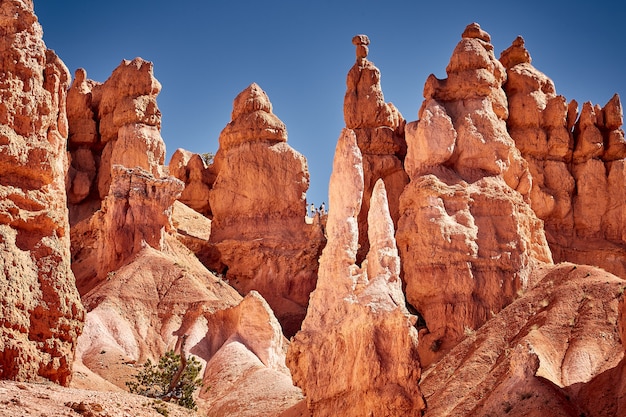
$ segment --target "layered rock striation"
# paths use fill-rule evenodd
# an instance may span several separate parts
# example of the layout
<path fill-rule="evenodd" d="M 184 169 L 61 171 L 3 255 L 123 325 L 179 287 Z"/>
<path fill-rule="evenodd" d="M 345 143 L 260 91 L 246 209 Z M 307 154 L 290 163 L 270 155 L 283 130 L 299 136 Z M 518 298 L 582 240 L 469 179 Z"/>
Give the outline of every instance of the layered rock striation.
<path fill-rule="evenodd" d="M 418 386 L 420 374 L 417 346 L 417 332 L 413 325 L 416 317 L 411 317 L 406 309 L 400 276 L 400 261 L 395 243 L 393 223 L 390 216 L 384 184 L 380 179 L 373 190 L 368 218 L 370 250 L 361 268 L 356 265 L 359 228 L 357 218 L 360 211 L 364 187 L 362 161 L 355 134 L 350 129 L 344 129 L 337 145 L 329 191 L 331 209 L 328 216 L 327 229 L 328 241 L 320 259 L 319 278 L 300 332 L 296 334 L 289 348 L 287 362 L 296 385 L 301 387 L 306 397 L 308 409 L 314 416 L 421 415 L 424 406 Z"/>
<path fill-rule="evenodd" d="M 517 297 L 517 293 L 533 285 L 531 272 L 537 265 L 553 262 L 542 224 L 529 205 L 532 180 L 528 167 L 507 130 L 508 104 L 502 85 L 506 80 L 507 74 L 502 64 L 495 58 L 489 35 L 476 24 L 471 24 L 465 30 L 447 66 L 448 79 L 440 80 L 431 75 L 424 86 L 424 100 L 419 113 L 419 121 L 406 124 L 406 135 L 408 150 L 404 165 L 411 180 L 400 198 L 400 218 L 396 237 L 404 268 L 407 301 L 424 317 L 425 325 L 420 334 L 420 357 L 423 364 L 428 364 L 437 359 L 464 337 L 465 333 L 478 328 Z"/>
<path fill-rule="evenodd" d="M 34 13 L 32 1 L 9 0 L 0 2 L 0 328 L 0 379 L 31 380 L 41 377 L 63 385 L 70 384 L 76 341 L 82 330 L 84 314 L 70 267 L 70 242 L 65 190 L 67 168 L 66 145 L 68 130 L 65 100 L 70 77 L 68 69 L 52 50 L 47 50 L 42 39 L 42 30 Z"/>

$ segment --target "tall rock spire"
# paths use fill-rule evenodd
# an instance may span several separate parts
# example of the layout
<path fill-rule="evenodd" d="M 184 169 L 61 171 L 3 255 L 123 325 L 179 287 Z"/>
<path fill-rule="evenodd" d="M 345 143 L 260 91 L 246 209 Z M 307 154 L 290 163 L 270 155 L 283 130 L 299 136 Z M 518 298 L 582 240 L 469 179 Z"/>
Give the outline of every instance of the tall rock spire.
<path fill-rule="evenodd" d="M 351 41 L 356 47 L 356 61 L 347 76 L 347 87 L 344 99 L 344 118 L 347 128 L 354 131 L 363 159 L 364 181 L 365 186 L 361 211 L 358 217 L 359 231 L 359 247 L 357 260 L 359 264 L 368 252 L 367 225 L 367 216 L 371 194 L 377 179 L 384 179 L 388 197 L 391 216 L 395 227 L 399 218 L 399 197 L 408 182 L 408 178 L 403 167 L 403 162 L 406 152 L 404 133 L 405 120 L 392 103 L 386 103 L 380 83 L 381 75 L 379 69 L 367 59 L 370 41 L 366 35 L 355 35 Z"/>
<path fill-rule="evenodd" d="M 406 309 L 399 273 L 399 258 L 394 237 L 394 227 L 389 213 L 384 183 L 379 179 L 372 192 L 369 214 L 369 251 L 361 269 L 356 265 L 359 229 L 357 223 L 357 216 L 361 209 L 364 186 L 361 154 L 353 131 L 344 128 L 337 145 L 329 189 L 331 207 L 327 224 L 328 242 L 321 256 L 318 283 L 312 295 L 307 315 L 300 332 L 296 334 L 288 351 L 287 361 L 295 383 L 305 393 L 309 410 L 314 416 L 420 416 L 425 406 L 419 389 L 420 367 L 417 352 L 417 333 L 413 325 L 415 317 L 410 317 Z"/>

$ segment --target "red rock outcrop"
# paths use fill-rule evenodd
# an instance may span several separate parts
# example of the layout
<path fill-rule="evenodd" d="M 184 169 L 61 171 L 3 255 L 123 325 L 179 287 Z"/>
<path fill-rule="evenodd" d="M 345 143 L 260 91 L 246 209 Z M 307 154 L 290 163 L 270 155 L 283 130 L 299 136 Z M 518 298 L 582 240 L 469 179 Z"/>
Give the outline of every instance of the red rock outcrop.
<path fill-rule="evenodd" d="M 87 79 L 86 73 L 82 68 L 76 71 L 75 78 L 68 92 L 69 148 L 71 155 L 71 165 L 67 187 L 73 224 L 78 220 L 87 217 L 99 208 L 99 202 L 108 195 L 113 166 L 120 165 L 131 168 L 139 167 L 151 173 L 157 178 L 161 176 L 165 153 L 165 146 L 160 134 L 161 115 L 156 102 L 156 97 L 162 87 L 153 74 L 153 64 L 140 58 L 136 58 L 131 61 L 124 59 L 103 84 Z"/>
<path fill-rule="evenodd" d="M 370 197 L 375 184 L 381 177 L 384 181 L 388 196 L 389 206 L 393 222 L 396 226 L 400 216 L 399 207 L 399 197 L 408 182 L 408 177 L 404 170 L 403 161 L 406 154 L 406 143 L 404 137 L 405 120 L 393 104 L 385 102 L 380 82 L 381 77 L 379 69 L 367 59 L 369 39 L 366 35 L 357 35 L 351 40 L 356 47 L 356 62 L 349 72 L 347 78 L 347 89 L 344 100 L 344 118 L 346 127 L 354 131 L 362 154 L 365 186 L 361 211 L 358 218 L 359 224 L 359 249 L 357 257 L 358 264 L 364 259 L 369 249 L 367 228 Z"/>
<path fill-rule="evenodd" d="M 220 134 L 220 145 L 213 164 L 217 176 L 209 196 L 210 205 L 213 216 L 210 241 L 213 247 L 212 260 L 208 262 L 210 268 L 223 274 L 226 280 L 243 295 L 254 289 L 265 298 L 278 318 L 286 335 L 294 335 L 304 318 L 310 292 L 314 289 L 317 276 L 318 257 L 325 240 L 319 224 L 305 224 L 306 204 L 305 194 L 309 184 L 309 174 L 305 158 L 286 143 L 287 133 L 285 126 L 272 112 L 272 106 L 265 92 L 257 84 L 252 84 L 235 98 L 231 121 Z"/>
<path fill-rule="evenodd" d="M 420 360 L 424 366 L 435 361 L 464 337 L 465 333 L 476 329 L 517 297 L 518 291 L 528 288 L 532 283 L 531 271 L 538 265 L 552 260 L 541 223 L 527 203 L 532 182 L 528 167 L 507 131 L 507 99 L 501 87 L 506 78 L 505 67 L 495 58 L 489 35 L 476 24 L 471 24 L 465 30 L 447 68 L 448 79 L 440 80 L 431 75 L 425 84 L 424 93 L 425 100 L 419 112 L 420 120 L 406 125 L 407 150 L 405 166 L 411 180 L 400 198 L 400 217 L 396 239 L 402 257 L 407 299 L 425 319 L 426 327 L 420 334 Z"/>
<path fill-rule="evenodd" d="M 165 234 L 174 230 L 171 221 L 172 205 L 183 189 L 183 184 L 173 177 L 155 178 L 149 173 L 138 167 L 132 169 L 117 165 L 112 168 L 112 181 L 109 195 L 102 201 L 102 207 L 90 218 L 76 224 L 72 230 L 73 266 L 79 291 L 83 296 L 100 282 L 106 279 L 109 273 L 117 269 L 145 247 L 150 246 L 160 251 L 164 249 Z"/>
<path fill-rule="evenodd" d="M 84 303 L 88 311 L 83 335 L 79 337 L 76 386 L 121 389 L 135 372 L 133 365 L 149 359 L 155 360 L 167 350 L 181 348 L 182 338 L 186 337 L 185 354 L 194 354 L 205 366 L 204 381 L 211 394 L 199 393 L 203 409 L 220 414 L 225 408 L 238 415 L 256 415 L 271 410 L 275 415 L 302 399 L 301 391 L 293 386 L 285 361 L 286 340 L 274 315 L 260 295 L 253 293 L 243 300 L 235 290 L 209 272 L 189 250 L 178 241 L 171 219 L 173 205 L 184 185 L 174 177 L 156 178 L 140 168 L 131 169 L 116 165 L 113 169 L 109 195 L 102 201 L 102 207 L 91 218 L 76 224 L 75 245 L 82 244 L 81 250 L 76 252 L 75 262 Z M 176 232 L 180 233 L 186 229 L 183 219 L 198 224 L 198 218 L 189 217 L 191 209 L 179 212 Z M 233 403 L 231 398 L 238 398 L 239 402 Z"/>
<path fill-rule="evenodd" d="M 66 143 L 68 134 L 65 98 L 70 76 L 66 67 L 53 51 L 47 50 L 42 39 L 42 30 L 34 13 L 32 1 L 4 0 L 0 3 L 0 305 L 0 379 L 31 380 L 42 377 L 64 385 L 70 383 L 76 340 L 83 327 L 84 311 L 76 290 L 70 264 L 69 226 L 65 192 L 65 178 L 67 171 Z"/>
<path fill-rule="evenodd" d="M 212 212 L 210 206 L 208 197 L 216 176 L 212 168 L 212 164 L 207 166 L 201 155 L 182 149 L 177 149 L 172 156 L 169 163 L 169 174 L 181 180 L 185 185 L 184 189 L 178 200 L 187 206 L 204 215 L 209 218 L 212 218 Z"/>
<path fill-rule="evenodd" d="M 593 410 L 616 408 L 617 398 L 608 394 L 601 405 L 595 397 L 593 405 L 586 403 L 584 390 L 597 378 L 612 372 L 623 357 L 624 349 L 620 342 L 619 306 L 626 282 L 602 270 L 592 267 L 564 263 L 537 268 L 532 279 L 537 285 L 488 321 L 482 328 L 470 334 L 438 363 L 424 372 L 420 386 L 428 404 L 426 416 L 464 416 L 487 415 L 536 416 L 604 416 L 621 414 L 597 413 Z M 602 389 L 608 390 L 618 380 L 614 380 Z"/>
<path fill-rule="evenodd" d="M 530 55 L 526 49 L 522 38 L 518 37 L 509 48 L 502 53 L 500 59 L 507 69 L 508 78 L 504 86 L 509 102 L 508 130 L 528 163 L 533 177 L 531 196 L 531 207 L 545 223 L 546 234 L 555 260 L 597 265 L 626 278 L 626 234 L 624 230 L 625 209 L 624 198 L 626 143 L 622 129 L 623 113 L 619 98 L 616 94 L 603 108 L 585 102 L 578 116 L 578 104 L 574 101 L 567 103 L 565 97 L 557 95 L 553 82 L 545 75 L 532 66 Z"/>
<path fill-rule="evenodd" d="M 418 386 L 420 369 L 417 352 L 417 332 L 413 326 L 415 318 L 407 313 L 400 277 L 400 261 L 395 243 L 393 223 L 390 216 L 384 184 L 380 179 L 373 191 L 368 218 L 370 250 L 361 268 L 356 265 L 359 231 L 357 217 L 360 212 L 364 186 L 361 154 L 353 131 L 344 129 L 338 141 L 329 188 L 330 206 L 327 225 L 328 242 L 320 259 L 319 279 L 301 329 L 293 339 L 288 351 L 287 363 L 292 372 L 294 383 L 305 392 L 308 409 L 315 416 L 361 416 L 365 415 L 406 416 L 420 416 L 424 406 Z"/>

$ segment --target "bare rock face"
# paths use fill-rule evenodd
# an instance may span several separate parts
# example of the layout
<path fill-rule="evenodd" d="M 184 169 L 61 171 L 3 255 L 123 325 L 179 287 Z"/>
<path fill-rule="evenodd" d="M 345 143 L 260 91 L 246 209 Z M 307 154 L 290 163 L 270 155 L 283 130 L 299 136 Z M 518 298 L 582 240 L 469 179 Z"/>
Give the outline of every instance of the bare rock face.
<path fill-rule="evenodd" d="M 207 166 L 201 155 L 182 149 L 177 149 L 172 156 L 169 163 L 169 174 L 182 181 L 185 185 L 184 189 L 178 200 L 182 203 L 209 218 L 212 218 L 212 213 L 209 202 L 209 194 L 215 180 L 216 175 L 213 171 L 213 164 Z"/>
<path fill-rule="evenodd" d="M 112 170 L 112 181 L 109 195 L 102 201 L 102 208 L 89 219 L 77 224 L 72 231 L 74 251 L 74 269 L 77 279 L 77 285 L 81 294 L 85 294 L 99 282 L 107 278 L 109 273 L 117 269 L 129 259 L 147 246 L 163 251 L 165 234 L 174 231 L 171 223 L 172 205 L 184 187 L 180 181 L 172 177 L 156 179 L 149 173 L 139 168 L 130 169 L 116 164 Z"/>
<path fill-rule="evenodd" d="M 69 227 L 65 193 L 65 178 L 67 171 L 66 145 L 68 132 L 65 105 L 65 96 L 70 76 L 66 67 L 53 51 L 47 50 L 42 39 L 42 30 L 34 14 L 32 1 L 8 0 L 0 2 L 0 136 L 0 315 L 0 379 L 31 380 L 42 377 L 63 385 L 69 385 L 77 336 L 82 332 L 84 313 L 70 267 Z"/>
<path fill-rule="evenodd" d="M 536 416 L 548 415 L 573 417 L 582 415 L 593 416 L 621 415 L 617 413 L 608 414 L 599 410 L 617 410 L 618 397 L 609 392 L 619 386 L 613 378 L 609 384 L 606 375 L 613 375 L 624 354 L 618 329 L 620 301 L 626 282 L 602 270 L 592 267 L 564 263 L 536 268 L 532 280 L 538 284 L 496 315 L 480 329 L 467 335 L 466 339 L 449 352 L 442 360 L 423 373 L 420 386 L 428 404 L 426 416 L 464 416 L 487 415 Z M 592 385 L 596 385 L 594 393 L 602 393 L 602 397 L 589 398 L 587 393 Z M 603 390 L 598 390 L 599 379 L 604 379 Z"/>
<path fill-rule="evenodd" d="M 76 71 L 74 82 L 68 92 L 69 146 L 71 157 L 71 165 L 68 184 L 68 197 L 71 204 L 72 218 L 80 220 L 99 208 L 98 203 L 108 195 L 113 166 L 139 167 L 149 172 L 156 177 L 161 177 L 165 154 L 165 146 L 160 134 L 161 114 L 155 100 L 162 87 L 153 75 L 153 64 L 140 58 L 136 58 L 131 61 L 125 59 L 103 84 L 87 79 L 86 73 L 82 68 Z M 94 199 L 95 203 L 89 204 Z"/>
<path fill-rule="evenodd" d="M 361 211 L 358 218 L 359 224 L 359 251 L 357 257 L 358 264 L 364 259 L 369 249 L 367 228 L 370 197 L 376 181 L 381 178 L 385 182 L 392 219 L 396 227 L 399 216 L 399 197 L 408 182 L 408 177 L 404 171 L 403 162 L 406 152 L 406 143 L 404 137 L 405 120 L 393 104 L 385 102 L 380 82 L 381 75 L 379 69 L 367 59 L 369 39 L 366 35 L 356 35 L 352 41 L 356 48 L 356 62 L 349 72 L 347 78 L 347 88 L 344 100 L 344 119 L 347 127 L 355 132 L 358 145 L 362 154 L 365 186 Z"/>
<path fill-rule="evenodd" d="M 407 123 L 406 132 L 408 150 L 405 165 L 411 180 L 400 198 L 401 217 L 398 223 L 397 239 L 404 266 L 407 300 L 424 318 L 426 326 L 420 333 L 420 360 L 424 366 L 434 362 L 464 337 L 465 333 L 476 329 L 517 297 L 517 292 L 531 286 L 531 271 L 536 266 L 552 260 L 541 223 L 528 204 L 532 182 L 528 167 L 507 131 L 507 99 L 501 87 L 506 78 L 504 67 L 495 59 L 489 35 L 476 24 L 471 24 L 465 30 L 447 68 L 448 78 L 440 81 L 431 75 L 427 80 L 424 91 L 425 100 L 420 110 L 420 121 Z"/>
<path fill-rule="evenodd" d="M 626 262 L 623 196 L 626 143 L 622 129 L 623 113 L 619 98 L 616 94 L 603 108 L 585 102 L 578 116 L 578 104 L 574 101 L 567 103 L 565 97 L 557 95 L 552 81 L 531 65 L 531 57 L 519 36 L 508 49 L 503 52 L 500 59 L 507 69 L 508 79 L 504 86 L 509 100 L 509 131 L 529 165 L 533 178 L 531 197 L 532 208 L 545 223 L 546 234 L 555 260 L 596 265 L 621 276 L 626 276 Z"/>
<path fill-rule="evenodd" d="M 305 392 L 308 409 L 315 416 L 420 415 L 425 406 L 418 387 L 420 368 L 417 352 L 417 334 L 406 308 L 400 277 L 400 261 L 395 243 L 393 223 L 390 216 L 383 182 L 379 180 L 373 191 L 369 215 L 369 232 L 370 250 L 361 268 L 356 265 L 359 229 L 357 219 L 364 189 L 362 159 L 354 133 L 348 129 L 344 129 L 337 145 L 329 192 L 331 209 L 328 216 L 327 228 L 328 242 L 321 256 L 318 284 L 312 295 L 305 321 L 289 347 L 287 361 L 295 384 Z"/>
<path fill-rule="evenodd" d="M 284 124 L 274 115 L 267 95 L 256 84 L 252 84 L 235 98 L 231 121 L 220 134 L 220 145 L 213 166 L 217 175 L 208 198 L 213 216 L 210 240 L 213 250 L 208 266 L 221 274 L 243 295 L 254 289 L 265 298 L 278 318 L 287 336 L 294 335 L 304 318 L 310 292 L 314 289 L 317 275 L 317 262 L 324 240 L 320 224 L 305 224 L 306 206 L 305 194 L 309 183 L 309 174 L 305 158 L 286 143 L 287 134 Z"/>

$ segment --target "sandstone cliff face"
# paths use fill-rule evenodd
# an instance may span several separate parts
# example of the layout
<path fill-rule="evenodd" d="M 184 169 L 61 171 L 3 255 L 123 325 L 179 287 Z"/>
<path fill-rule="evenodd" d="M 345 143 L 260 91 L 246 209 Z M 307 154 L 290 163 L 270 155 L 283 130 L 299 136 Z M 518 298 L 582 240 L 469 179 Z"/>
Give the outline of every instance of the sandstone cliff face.
<path fill-rule="evenodd" d="M 440 81 L 431 75 L 424 88 L 425 100 L 420 110 L 420 120 L 407 124 L 406 133 L 408 150 L 405 165 L 411 180 L 400 198 L 401 217 L 398 223 L 397 239 L 404 266 L 407 299 L 425 319 L 426 327 L 420 334 L 420 357 L 423 364 L 431 363 L 462 339 L 465 333 L 478 328 L 492 316 L 516 298 L 517 292 L 532 286 L 531 270 L 542 263 L 552 261 L 541 223 L 527 203 L 531 187 L 531 178 L 527 165 L 507 132 L 506 121 L 508 114 L 507 99 L 501 87 L 506 78 L 504 67 L 495 59 L 489 35 L 476 24 L 471 24 L 465 30 L 447 68 L 448 78 Z"/>
<path fill-rule="evenodd" d="M 329 191 L 331 209 L 328 217 L 327 228 L 328 242 L 321 256 L 318 283 L 313 293 L 301 331 L 296 334 L 289 348 L 287 362 L 296 385 L 304 390 L 309 411 L 315 416 L 420 415 L 424 406 L 418 386 L 420 370 L 417 352 L 417 333 L 406 309 L 400 278 L 400 261 L 394 239 L 394 229 L 390 216 L 383 182 L 379 180 L 373 191 L 368 218 L 370 250 L 361 269 L 356 264 L 359 229 L 357 219 L 364 189 L 362 159 L 354 132 L 345 128 L 337 145 Z"/>
<path fill-rule="evenodd" d="M 285 126 L 272 112 L 272 106 L 265 92 L 257 84 L 252 84 L 238 95 L 234 102 L 231 122 L 224 128 L 219 138 L 220 146 L 215 158 L 214 166 L 216 178 L 209 196 L 211 210 L 213 215 L 210 241 L 214 250 L 208 266 L 224 275 L 225 279 L 243 295 L 254 289 L 265 298 L 277 316 L 287 336 L 293 335 L 299 328 L 305 314 L 310 292 L 314 289 L 317 275 L 317 260 L 325 240 L 319 224 L 305 224 L 306 206 L 305 193 L 310 181 L 305 158 L 286 143 L 287 133 Z"/>
<path fill-rule="evenodd" d="M 71 165 L 67 187 L 73 223 L 90 215 L 99 208 L 99 202 L 108 195 L 113 166 L 120 165 L 132 168 L 139 167 L 149 172 L 157 178 L 161 176 L 165 153 L 165 146 L 160 135 L 161 114 L 156 103 L 156 98 L 162 87 L 153 74 L 153 64 L 140 58 L 136 58 L 131 61 L 124 59 L 103 84 L 87 79 L 84 69 L 76 70 L 75 78 L 68 93 L 69 147 L 71 158 Z"/>
<path fill-rule="evenodd" d="M 510 116 L 508 120 L 509 131 L 529 165 L 533 178 L 531 197 L 532 208 L 545 223 L 546 234 L 556 261 L 569 261 L 577 263 L 597 265 L 623 277 L 626 273 L 624 221 L 624 168 L 626 153 L 626 143 L 622 129 L 623 113 L 620 99 L 616 94 L 603 108 L 584 102 L 579 115 L 576 101 L 567 103 L 565 97 L 557 95 L 553 82 L 531 65 L 531 57 L 519 36 L 508 49 L 503 52 L 500 59 L 507 68 L 508 79 L 504 86 L 508 96 Z"/>
<path fill-rule="evenodd" d="M 367 59 L 369 39 L 366 35 L 356 35 L 352 41 L 356 48 L 356 62 L 349 72 L 347 78 L 347 88 L 344 100 L 344 119 L 347 128 L 353 130 L 357 138 L 357 142 L 362 154 L 362 162 L 364 174 L 364 192 L 361 210 L 358 217 L 359 227 L 359 249 L 357 257 L 358 264 L 364 259 L 369 249 L 367 228 L 370 197 L 377 179 L 383 179 L 387 191 L 390 211 L 395 227 L 400 216 L 399 207 L 399 197 L 408 182 L 408 177 L 404 170 L 403 163 L 406 152 L 406 143 L 404 137 L 405 120 L 393 104 L 385 102 L 380 82 L 381 75 L 379 69 Z"/>
<path fill-rule="evenodd" d="M 53 51 L 47 50 L 42 40 L 42 30 L 34 14 L 32 1 L 7 0 L 0 3 L 0 173 L 0 361 L 0 379 L 31 380 L 42 377 L 66 386 L 70 381 L 76 340 L 81 331 L 84 314 L 74 283 L 74 277 L 70 268 L 69 227 L 65 191 L 65 177 L 67 170 L 65 147 L 68 132 L 65 105 L 65 96 L 70 73 Z"/>

